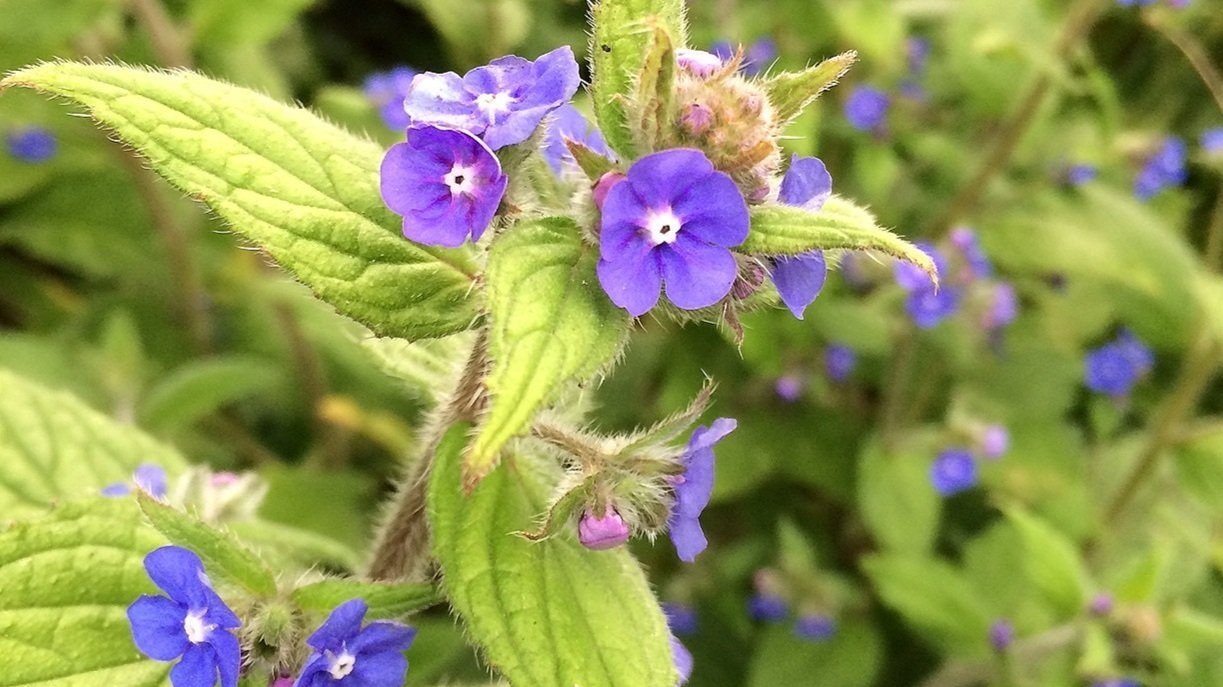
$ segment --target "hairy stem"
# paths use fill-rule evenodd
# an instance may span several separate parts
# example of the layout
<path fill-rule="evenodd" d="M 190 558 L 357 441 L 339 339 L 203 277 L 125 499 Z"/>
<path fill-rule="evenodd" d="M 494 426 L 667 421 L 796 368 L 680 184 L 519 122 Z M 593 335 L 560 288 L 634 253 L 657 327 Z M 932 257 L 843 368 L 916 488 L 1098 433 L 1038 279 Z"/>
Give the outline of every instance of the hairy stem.
<path fill-rule="evenodd" d="M 487 403 L 484 379 L 488 364 L 486 330 L 480 329 L 456 388 L 432 424 L 420 457 L 407 468 L 398 483 L 384 524 L 377 538 L 366 575 L 370 580 L 419 580 L 426 576 L 429 566 L 428 528 L 425 511 L 427 486 L 437 446 L 449 427 L 457 422 L 475 420 Z"/>

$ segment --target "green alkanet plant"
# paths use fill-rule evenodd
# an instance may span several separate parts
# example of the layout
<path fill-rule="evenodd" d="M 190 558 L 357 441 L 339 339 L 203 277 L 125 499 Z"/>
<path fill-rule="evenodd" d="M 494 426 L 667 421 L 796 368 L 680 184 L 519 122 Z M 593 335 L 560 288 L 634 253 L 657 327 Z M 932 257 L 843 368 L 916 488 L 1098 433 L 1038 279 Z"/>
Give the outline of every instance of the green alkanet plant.
<path fill-rule="evenodd" d="M 740 53 L 721 58 L 689 49 L 680 0 L 603 0 L 592 5 L 591 98 L 600 137 L 578 126 L 556 129 L 575 164 L 563 166 L 550 121 L 565 116 L 579 86 L 577 62 L 567 46 L 531 60 L 509 55 L 465 74 L 417 74 L 404 93 L 406 139 L 386 150 L 296 108 L 188 71 L 160 72 L 111 64 L 47 63 L 18 71 L 2 81 L 74 100 L 184 193 L 203 202 L 328 303 L 378 335 L 413 342 L 452 338 L 458 383 L 439 404 L 420 454 L 403 476 L 361 574 L 344 578 L 276 575 L 230 531 L 138 493 L 142 518 L 178 547 L 178 573 L 207 570 L 218 582 L 215 592 L 201 577 L 166 586 L 170 599 L 137 601 L 131 625 L 142 649 L 158 660 L 184 656 L 175 683 L 204 685 L 214 669 L 231 686 L 237 669 L 254 684 L 295 675 L 299 684 L 392 684 L 402 680 L 411 631 L 381 619 L 361 629 L 364 614 L 390 620 L 445 597 L 490 665 L 516 686 L 608 685 L 673 687 L 691 671 L 691 660 L 675 641 L 640 567 L 621 543 L 633 535 L 669 533 L 681 558 L 690 561 L 708 545 L 697 518 L 714 489 L 714 445 L 736 426 L 725 417 L 692 431 L 710 401 L 707 388 L 686 412 L 630 435 L 606 436 L 588 427 L 579 399 L 590 381 L 608 373 L 629 344 L 636 317 L 721 323 L 742 337 L 737 315 L 748 310 L 786 305 L 798 316 L 819 291 L 829 252 L 870 250 L 908 262 L 935 288 L 937 271 L 929 255 L 878 226 L 869 212 L 831 192 L 829 173 L 817 159 L 794 159 L 784 177 L 779 135 L 855 58 L 850 52 L 800 72 L 745 77 Z M 599 628 L 599 633 L 538 631 L 543 626 Z M 110 500 L 107 509 L 130 508 L 133 500 Z M 309 638 L 305 633 L 330 611 L 330 618 Z"/>

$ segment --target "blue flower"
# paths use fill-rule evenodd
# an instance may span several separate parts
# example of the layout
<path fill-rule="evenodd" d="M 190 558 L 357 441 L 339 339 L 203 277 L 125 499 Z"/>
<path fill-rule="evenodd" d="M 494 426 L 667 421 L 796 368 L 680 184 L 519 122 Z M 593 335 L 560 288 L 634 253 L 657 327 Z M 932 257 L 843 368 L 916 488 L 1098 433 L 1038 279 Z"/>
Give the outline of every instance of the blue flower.
<path fill-rule="evenodd" d="M 821 292 L 826 279 L 826 261 L 822 251 L 816 250 L 796 256 L 774 258 L 770 272 L 782 301 L 800 321 L 806 308 Z M 811 212 L 818 212 L 831 195 L 832 180 L 823 162 L 817 158 L 793 155 L 789 169 L 783 178 L 779 192 L 779 199 L 782 203 L 800 207 Z"/>
<path fill-rule="evenodd" d="M 362 629 L 362 622 L 367 611 L 367 604 L 361 599 L 354 599 L 337 606 L 320 628 L 307 639 L 307 644 L 314 650 L 293 687 L 398 687 L 403 686 L 409 663 L 404 654 L 415 638 L 416 630 L 396 622 L 378 621 L 370 623 Z"/>
<path fill-rule="evenodd" d="M 919 268 L 909 263 L 899 261 L 895 264 L 893 273 L 898 284 L 908 292 L 905 307 L 914 323 L 920 328 L 926 329 L 931 328 L 957 311 L 960 303 L 961 293 L 958 288 L 945 284 L 937 288 L 931 278 Z M 940 275 L 948 274 L 946 261 L 942 253 L 929 243 L 919 241 L 914 244 L 932 258 Z"/>
<path fill-rule="evenodd" d="M 713 446 L 736 428 L 737 423 L 734 419 L 718 418 L 708 427 L 702 426 L 694 430 L 682 459 L 685 468 L 683 474 L 675 478 L 674 485 L 676 500 L 668 521 L 669 535 L 680 559 L 686 562 L 693 562 L 698 554 L 705 550 L 707 541 L 699 522 L 699 517 L 709 501 L 713 490 L 715 469 Z"/>
<path fill-rule="evenodd" d="M 807 614 L 799 617 L 795 623 L 793 631 L 798 638 L 814 642 L 821 642 L 829 640 L 837 633 L 837 621 L 829 615 L 821 614 Z"/>
<path fill-rule="evenodd" d="M 929 40 L 921 37 L 910 37 L 906 42 L 906 56 L 909 72 L 915 76 L 919 76 L 924 73 L 927 66 L 929 57 L 932 49 Z"/>
<path fill-rule="evenodd" d="M 1149 372 L 1154 362 L 1153 353 L 1128 330 L 1122 330 L 1114 341 L 1088 352 L 1085 362 L 1085 384 L 1090 390 L 1119 398 L 1128 395 L 1134 384 L 1143 376 Z"/>
<path fill-rule="evenodd" d="M 1157 0 L 1117 0 L 1117 4 L 1124 7 L 1135 6 L 1146 6 L 1153 5 Z"/>
<path fill-rule="evenodd" d="M 127 610 L 134 642 L 139 650 L 151 659 L 162 661 L 181 659 L 169 672 L 173 687 L 213 687 L 219 674 L 221 687 L 236 687 L 241 660 L 239 643 L 232 631 L 240 627 L 241 622 L 212 589 L 199 557 L 190 550 L 174 546 L 164 546 L 145 556 L 144 565 L 151 579 L 167 596 L 141 595 Z"/>
<path fill-rule="evenodd" d="M 758 39 L 746 50 L 743 63 L 739 70 L 746 76 L 756 76 L 768 68 L 777 58 L 779 54 L 777 44 L 772 38 L 763 37 Z"/>
<path fill-rule="evenodd" d="M 672 652 L 673 662 L 679 677 L 678 686 L 681 687 L 689 681 L 694 665 L 694 661 L 692 655 L 673 633 L 669 638 L 670 647 Z"/>
<path fill-rule="evenodd" d="M 41 163 L 53 158 L 58 149 L 57 138 L 48 130 L 42 127 L 32 126 L 11 132 L 6 135 L 6 143 L 9 154 L 20 161 L 28 163 Z"/>
<path fill-rule="evenodd" d="M 841 382 L 848 378 L 856 366 L 857 362 L 857 355 L 853 349 L 841 344 L 830 344 L 825 351 L 825 370 L 828 378 L 836 382 Z"/>
<path fill-rule="evenodd" d="M 998 652 L 1002 652 L 1008 649 L 1014 640 L 1015 636 L 1015 632 L 1014 627 L 1010 621 L 1006 619 L 997 619 L 990 627 L 988 633 L 991 646 Z"/>
<path fill-rule="evenodd" d="M 1183 185 L 1189 176 L 1187 171 L 1188 149 L 1184 141 L 1178 137 L 1171 136 L 1166 138 L 1158 151 L 1146 160 L 1136 176 L 1134 184 L 1134 193 L 1140 200 L 1147 201 L 1165 188 Z"/>
<path fill-rule="evenodd" d="M 598 280 L 612 301 L 635 317 L 645 314 L 656 304 L 664 284 L 668 299 L 678 308 L 690 310 L 711 306 L 729 294 L 738 270 L 730 248 L 744 242 L 749 231 L 749 218 L 746 204 L 734 181 L 726 174 L 716 170 L 703 152 L 693 149 L 673 149 L 644 156 L 631 166 L 625 179 L 608 190 L 602 210 Z"/>
<path fill-rule="evenodd" d="M 452 72 L 442 74 L 424 73 L 415 78 L 405 100 L 405 110 L 414 122 L 462 129 L 481 137 L 494 150 L 525 141 L 534 132 L 546 115 L 571 99 L 579 86 L 578 66 L 569 47 L 563 46 L 540 57 L 534 62 L 515 56 L 503 57 L 468 72 L 462 77 Z"/>
<path fill-rule="evenodd" d="M 786 402 L 793 403 L 801 398 L 804 386 L 802 378 L 791 374 L 781 376 L 777 379 L 774 385 L 774 390 L 777 396 Z"/>
<path fill-rule="evenodd" d="M 730 60 L 735 55 L 735 48 L 728 40 L 718 40 L 711 44 L 709 52 L 718 57 L 719 60 L 724 63 Z"/>
<path fill-rule="evenodd" d="M 1068 167 L 1065 172 L 1065 181 L 1067 185 L 1074 187 L 1080 186 L 1094 180 L 1098 175 L 1098 169 L 1093 165 L 1082 163 L 1076 163 Z"/>
<path fill-rule="evenodd" d="M 885 122 L 890 100 L 889 96 L 884 91 L 868 86 L 854 86 L 844 104 L 844 113 L 851 126 L 861 131 L 875 131 L 881 129 Z"/>
<path fill-rule="evenodd" d="M 930 475 L 931 482 L 938 493 L 945 497 L 950 496 L 973 487 L 977 482 L 976 464 L 972 454 L 968 450 L 952 448 L 939 453 L 931 468 Z"/>
<path fill-rule="evenodd" d="M 775 594 L 765 592 L 761 592 L 752 595 L 747 601 L 746 608 L 749 617 L 757 622 L 774 623 L 784 620 L 789 615 L 789 608 L 785 599 Z"/>
<path fill-rule="evenodd" d="M 162 467 L 154 464 L 142 464 L 136 468 L 133 473 L 131 482 L 119 482 L 108 485 L 101 489 L 101 494 L 110 497 L 120 497 L 130 494 L 133 486 L 145 492 L 156 499 L 164 499 L 167 493 L 168 483 L 166 472 Z"/>
<path fill-rule="evenodd" d="M 543 155 L 555 173 L 560 174 L 566 163 L 574 160 L 564 140 L 569 139 L 582 144 L 594 152 L 610 158 L 611 154 L 600 131 L 588 121 L 583 114 L 570 104 L 565 104 L 555 111 L 549 123 L 543 146 Z"/>
<path fill-rule="evenodd" d="M 392 130 L 405 130 L 412 122 L 404 107 L 404 101 L 411 87 L 412 81 L 417 72 L 407 66 L 400 66 L 385 72 L 377 72 L 367 77 L 364 83 L 364 92 L 377 108 L 385 124 Z"/>
<path fill-rule="evenodd" d="M 949 238 L 952 245 L 957 249 L 965 263 L 967 271 L 966 281 L 989 278 L 993 272 L 992 264 L 980 243 L 976 232 L 967 227 L 955 227 L 950 233 Z"/>
<path fill-rule="evenodd" d="M 404 217 L 402 228 L 404 236 L 414 241 L 434 246 L 457 247 L 469 239 L 477 241 L 490 224 L 509 183 L 497 157 L 484 142 L 466 131 L 414 124 L 407 132 L 407 141 L 390 147 L 381 165 L 381 194 L 388 207 Z"/>
<path fill-rule="evenodd" d="M 999 281 L 994 284 L 989 304 L 982 316 L 982 326 L 987 331 L 994 331 L 1011 324 L 1018 316 L 1018 297 L 1013 286 L 1009 282 Z"/>
<path fill-rule="evenodd" d="M 669 629 L 677 636 L 685 636 L 695 634 L 698 629 L 698 618 L 696 610 L 689 605 L 672 602 L 663 602 L 662 609 L 666 617 Z"/>
<path fill-rule="evenodd" d="M 1200 144 L 1204 151 L 1208 153 L 1217 153 L 1223 151 L 1223 127 L 1216 127 L 1208 130 L 1202 133 L 1200 139 Z"/>
<path fill-rule="evenodd" d="M 1119 677 L 1092 682 L 1092 687 L 1142 687 L 1141 683 L 1137 680 L 1131 678 Z"/>

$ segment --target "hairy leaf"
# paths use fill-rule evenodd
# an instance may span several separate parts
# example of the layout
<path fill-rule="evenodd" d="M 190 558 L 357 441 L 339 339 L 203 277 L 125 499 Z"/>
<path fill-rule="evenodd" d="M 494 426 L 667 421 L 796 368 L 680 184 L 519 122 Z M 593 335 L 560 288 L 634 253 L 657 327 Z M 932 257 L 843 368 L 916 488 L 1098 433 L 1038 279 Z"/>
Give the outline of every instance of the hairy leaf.
<path fill-rule="evenodd" d="M 595 273 L 597 251 L 582 243 L 577 224 L 566 218 L 545 218 L 518 223 L 494 245 L 490 255 L 487 278 L 490 314 L 490 354 L 493 366 L 488 382 L 493 405 L 474 444 L 465 471 L 469 484 L 495 467 L 498 450 L 526 427 L 540 407 L 552 399 L 565 381 L 588 378 L 618 353 L 627 337 L 629 318 L 625 312 L 615 307 L 599 287 Z"/>
<path fill-rule="evenodd" d="M 531 528 L 560 474 L 556 464 L 519 455 L 481 482 L 469 497 L 461 489 L 461 456 L 468 428 L 462 424 L 451 429 L 439 445 L 429 487 L 428 514 L 434 537 L 434 551 L 443 569 L 443 584 L 453 606 L 463 618 L 472 637 L 483 646 L 487 660 L 513 683 L 535 687 L 671 687 L 677 682 L 669 651 L 667 626 L 643 573 L 626 549 L 590 552 L 568 536 L 532 543 L 514 533 Z"/>
<path fill-rule="evenodd" d="M 86 106 L 92 116 L 149 160 L 153 169 L 190 196 L 204 202 L 244 236 L 259 245 L 324 300 L 380 334 L 416 339 L 438 336 L 470 328 L 478 309 L 469 295 L 473 270 L 468 252 L 423 248 L 400 236 L 400 220 L 382 205 L 377 176 L 382 152 L 376 144 L 355 137 L 300 108 L 284 105 L 245 89 L 219 82 L 188 71 L 164 72 L 118 66 L 64 62 L 39 65 L 16 72 L 0 82 L 2 87 L 23 86 L 69 98 Z"/>
<path fill-rule="evenodd" d="M 821 94 L 836 84 L 857 59 L 857 52 L 849 51 L 823 61 L 816 65 L 798 72 L 783 72 L 770 77 L 763 84 L 774 110 L 778 122 L 783 124 L 796 118 Z"/>
<path fill-rule="evenodd" d="M 89 407 L 70 394 L 45 388 L 0 368 L 0 519 L 14 518 L 44 511 L 52 502 L 63 498 L 96 493 L 106 485 L 130 480 L 133 471 L 140 463 L 155 463 L 172 472 L 185 466 L 185 461 L 175 450 L 152 439 L 135 428 L 120 425 Z"/>

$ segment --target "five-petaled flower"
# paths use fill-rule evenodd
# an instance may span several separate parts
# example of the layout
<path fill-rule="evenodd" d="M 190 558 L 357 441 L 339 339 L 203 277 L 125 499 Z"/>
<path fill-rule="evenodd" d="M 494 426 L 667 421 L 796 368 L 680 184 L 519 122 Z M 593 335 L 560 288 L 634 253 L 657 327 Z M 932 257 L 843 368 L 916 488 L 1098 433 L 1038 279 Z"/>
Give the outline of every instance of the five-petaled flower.
<path fill-rule="evenodd" d="M 143 595 L 130 605 L 127 611 L 134 641 L 139 650 L 153 660 L 166 661 L 182 658 L 169 672 L 173 687 L 213 687 L 219 674 L 221 687 L 236 687 L 241 658 L 239 643 L 233 632 L 242 623 L 212 588 L 199 557 L 192 551 L 177 546 L 164 546 L 147 555 L 143 563 L 151 579 L 167 596 Z"/>
<path fill-rule="evenodd" d="M 294 687 L 401 687 L 409 666 L 404 653 L 415 639 L 416 629 L 391 621 L 375 621 L 362 628 L 362 623 L 368 607 L 363 599 L 354 599 L 337 606 L 320 628 L 307 639 L 307 644 L 314 649 L 296 682 Z"/>
<path fill-rule="evenodd" d="M 932 484 L 938 493 L 944 496 L 950 496 L 971 488 L 977 483 L 977 475 L 976 464 L 973 456 L 968 450 L 952 448 L 944 450 L 938 455 L 931 468 L 930 475 Z"/>
<path fill-rule="evenodd" d="M 602 208 L 600 255 L 597 271 L 600 283 L 612 301 L 635 317 L 647 313 L 657 302 L 664 284 L 668 300 L 681 309 L 692 310 L 712 306 L 729 293 L 737 273 L 737 264 L 729 248 L 740 245 L 747 238 L 749 223 L 748 208 L 737 186 L 727 174 L 716 170 L 707 157 L 698 150 L 681 148 L 650 154 L 636 161 L 629 169 L 626 178 L 609 190 Z"/>
<path fill-rule="evenodd" d="M 467 72 L 462 78 L 453 72 L 420 74 L 416 76 L 405 100 L 404 109 L 414 122 L 457 128 L 481 137 L 494 150 L 525 141 L 536 129 L 547 114 L 570 100 L 579 86 L 578 66 L 569 47 L 565 46 L 545 54 L 533 62 L 517 56 L 505 56 Z"/>
<path fill-rule="evenodd" d="M 490 225 L 507 187 L 508 181 L 496 156 L 485 143 L 466 131 L 426 125 L 414 125 L 407 130 L 407 141 L 390 147 L 381 165 L 381 194 L 388 207 L 403 217 L 402 233 L 408 238 L 424 244 L 456 248 L 468 239 L 476 241 Z"/>
<path fill-rule="evenodd" d="M 797 319 L 802 319 L 806 307 L 812 303 L 822 290 L 827 274 L 825 257 L 822 251 L 815 250 L 795 256 L 775 258 L 772 262 L 771 275 L 783 302 Z M 818 212 L 831 195 L 832 180 L 824 163 L 819 158 L 794 156 L 780 186 L 779 199 L 782 203 L 800 207 L 811 212 Z"/>
<path fill-rule="evenodd" d="M 682 459 L 685 467 L 683 474 L 674 478 L 675 502 L 668 523 L 670 537 L 680 559 L 690 563 L 707 547 L 707 540 L 700 525 L 699 517 L 709 501 L 712 494 L 714 482 L 714 445 L 735 429 L 738 423 L 733 419 L 717 418 L 709 427 L 701 426 L 694 430 Z"/>

